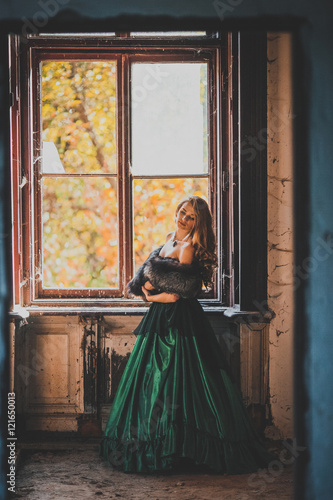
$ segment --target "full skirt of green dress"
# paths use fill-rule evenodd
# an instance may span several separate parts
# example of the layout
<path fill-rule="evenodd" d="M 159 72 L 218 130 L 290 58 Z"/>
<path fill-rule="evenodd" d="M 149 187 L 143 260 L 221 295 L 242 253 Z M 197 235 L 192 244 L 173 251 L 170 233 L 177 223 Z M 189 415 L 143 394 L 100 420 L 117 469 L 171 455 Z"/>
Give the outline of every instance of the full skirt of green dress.
<path fill-rule="evenodd" d="M 217 473 L 237 474 L 254 472 L 268 465 L 274 458 L 265 448 L 251 422 L 242 401 L 240 392 L 229 377 L 222 349 L 200 304 L 196 299 L 181 299 L 173 304 L 153 303 L 136 330 L 137 338 L 118 387 L 100 446 L 100 456 L 110 462 L 114 468 L 128 472 L 149 473 L 176 470 L 181 460 L 186 459 L 195 465 L 205 466 Z"/>

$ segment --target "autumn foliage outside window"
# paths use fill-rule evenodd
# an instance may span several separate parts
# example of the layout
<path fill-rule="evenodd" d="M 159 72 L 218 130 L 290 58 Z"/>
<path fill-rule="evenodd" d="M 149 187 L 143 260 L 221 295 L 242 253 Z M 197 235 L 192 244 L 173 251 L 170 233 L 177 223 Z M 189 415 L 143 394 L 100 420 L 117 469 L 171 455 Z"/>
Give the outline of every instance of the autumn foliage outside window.
<path fill-rule="evenodd" d="M 118 273 L 117 170 L 116 83 L 116 64 L 112 62 L 68 62 L 48 61 L 42 64 L 42 97 L 43 181 L 42 185 L 43 249 L 43 287 L 64 287 L 91 288 L 107 287 L 114 288 L 118 286 Z"/>
<path fill-rule="evenodd" d="M 117 106 L 116 63 L 111 61 L 106 62 L 88 61 L 71 62 L 47 61 L 42 64 L 43 178 L 42 200 L 43 228 L 43 286 L 61 288 L 117 288 L 119 284 L 117 174 L 118 165 L 117 152 Z M 189 63 L 189 69 L 182 63 L 172 64 L 174 80 L 173 88 L 174 96 L 167 96 L 174 106 L 166 123 L 165 116 L 166 110 L 156 110 L 156 100 L 159 104 L 166 86 L 150 86 L 156 98 L 134 101 L 134 112 L 139 114 L 132 129 L 132 136 L 139 151 L 135 153 L 139 156 L 137 172 L 141 179 L 135 179 L 133 184 L 134 248 L 135 267 L 141 264 L 151 250 L 152 246 L 163 242 L 163 238 L 173 225 L 173 210 L 180 199 L 189 194 L 196 194 L 207 199 L 208 191 L 207 177 L 169 179 L 170 171 L 175 175 L 200 173 L 207 174 L 207 116 L 206 65 Z M 136 138 L 144 124 L 136 121 L 144 118 L 171 126 L 178 120 L 181 127 L 187 126 L 188 145 L 170 144 L 170 135 L 173 139 L 176 134 L 157 129 L 158 135 L 152 138 L 153 130 L 140 139 L 147 141 L 144 149 Z M 196 88 L 198 101 L 182 102 L 185 91 L 185 84 L 190 82 Z M 152 142 L 157 139 L 166 142 L 160 145 L 155 158 L 151 159 Z M 200 122 L 198 128 L 186 122 L 191 114 Z M 159 175 L 166 178 L 142 179 L 145 174 L 149 176 Z M 166 63 L 162 75 L 168 76 L 171 70 Z M 163 155 L 172 148 L 168 164 Z M 202 149 L 201 157 L 195 158 L 194 154 Z M 185 69 L 193 72 L 187 79 Z M 52 152 L 60 158 L 52 161 Z M 199 127 L 195 137 L 190 137 Z M 179 102 L 176 108 L 176 98 Z"/>

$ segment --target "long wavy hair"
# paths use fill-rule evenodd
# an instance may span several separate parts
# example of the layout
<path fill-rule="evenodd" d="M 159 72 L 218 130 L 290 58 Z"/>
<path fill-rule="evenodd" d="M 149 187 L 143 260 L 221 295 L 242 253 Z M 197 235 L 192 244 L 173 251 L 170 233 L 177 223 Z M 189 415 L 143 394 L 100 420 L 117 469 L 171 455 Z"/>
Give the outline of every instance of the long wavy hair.
<path fill-rule="evenodd" d="M 212 216 L 207 202 L 199 196 L 193 195 L 181 200 L 176 209 L 176 216 L 183 205 L 188 201 L 192 206 L 196 216 L 194 227 L 191 232 L 192 241 L 195 251 L 194 255 L 201 266 L 204 285 L 207 289 L 212 284 L 212 280 L 215 268 L 217 267 L 216 240 L 213 228 Z"/>

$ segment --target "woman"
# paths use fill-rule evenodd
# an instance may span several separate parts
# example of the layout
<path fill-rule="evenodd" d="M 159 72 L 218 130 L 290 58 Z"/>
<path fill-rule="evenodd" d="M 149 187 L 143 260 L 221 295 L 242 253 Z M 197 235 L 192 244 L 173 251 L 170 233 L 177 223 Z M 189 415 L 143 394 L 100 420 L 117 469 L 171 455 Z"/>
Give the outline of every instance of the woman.
<path fill-rule="evenodd" d="M 165 244 L 151 253 L 128 286 L 129 292 L 135 295 L 139 295 L 152 304 L 136 330 L 137 339 L 119 385 L 101 444 L 100 455 L 115 467 L 127 472 L 156 472 L 177 470 L 184 463 L 200 466 L 216 472 L 233 474 L 254 472 L 260 467 L 265 467 L 274 457 L 263 447 L 248 417 L 238 390 L 229 378 L 222 350 L 196 296 L 201 292 L 203 282 L 206 287 L 210 285 L 217 260 L 211 214 L 207 203 L 199 197 L 191 196 L 178 205 L 176 211 L 176 230 L 167 235 Z"/>

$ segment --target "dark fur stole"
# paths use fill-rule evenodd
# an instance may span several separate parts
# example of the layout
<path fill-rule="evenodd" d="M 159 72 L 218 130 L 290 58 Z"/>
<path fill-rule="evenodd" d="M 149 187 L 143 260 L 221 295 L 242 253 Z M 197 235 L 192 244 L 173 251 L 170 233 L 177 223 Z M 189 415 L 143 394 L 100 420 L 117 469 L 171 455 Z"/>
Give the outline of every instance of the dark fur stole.
<path fill-rule="evenodd" d="M 199 265 L 196 261 L 191 264 L 183 264 L 175 259 L 167 257 L 163 258 L 158 255 L 162 247 L 160 247 L 152 252 L 148 258 L 139 269 L 135 277 L 128 283 L 128 292 L 133 295 L 140 296 L 144 296 L 141 288 L 146 281 L 150 281 L 154 288 L 159 292 L 174 293 L 183 298 L 192 298 L 197 296 L 201 290 L 202 286 L 202 278 Z"/>
<path fill-rule="evenodd" d="M 168 293 L 175 293 L 179 295 L 183 298 L 191 298 L 197 296 L 201 289 L 202 284 L 202 280 L 199 269 L 199 266 L 194 263 L 190 264 L 183 264 L 175 259 L 166 257 L 164 258 L 156 256 L 147 263 L 145 275 L 156 289 Z"/>
<path fill-rule="evenodd" d="M 127 292 L 132 295 L 136 296 L 140 296 L 144 297 L 144 294 L 142 290 L 142 287 L 145 283 L 149 279 L 145 277 L 145 271 L 147 264 L 149 260 L 159 255 L 160 249 L 161 251 L 162 246 L 154 250 L 153 250 L 147 259 L 139 268 L 136 274 L 131 281 L 127 284 Z"/>

